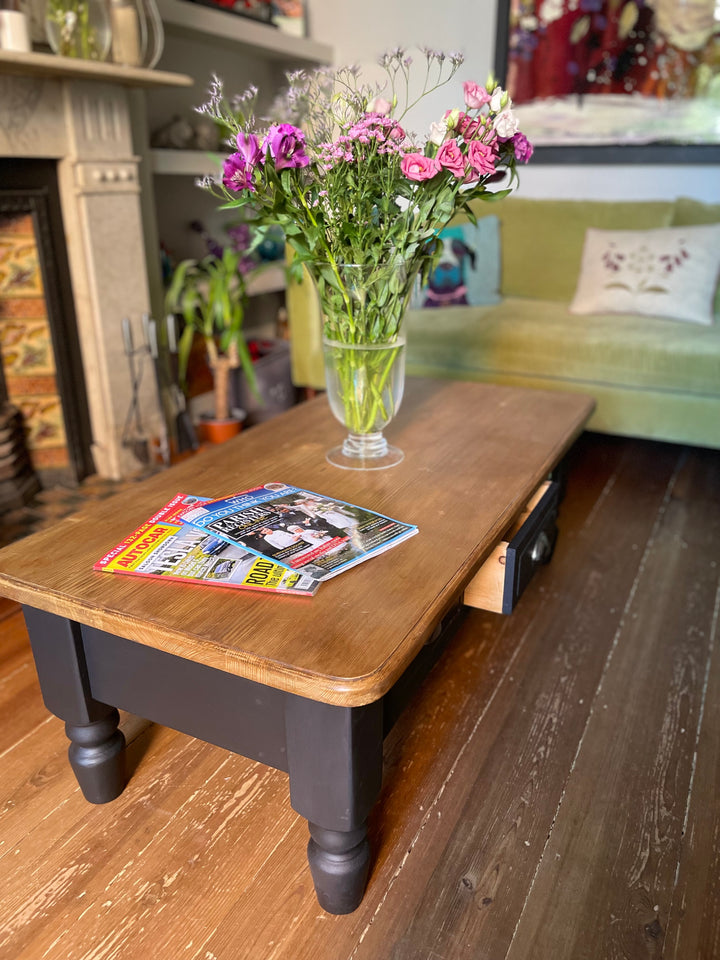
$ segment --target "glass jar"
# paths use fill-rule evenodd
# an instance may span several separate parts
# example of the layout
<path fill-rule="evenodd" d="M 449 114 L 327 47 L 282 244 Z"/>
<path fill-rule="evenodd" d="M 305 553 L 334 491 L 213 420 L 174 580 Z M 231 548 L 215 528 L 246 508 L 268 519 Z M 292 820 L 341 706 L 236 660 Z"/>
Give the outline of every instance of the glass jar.
<path fill-rule="evenodd" d="M 151 68 L 155 66 L 162 52 L 164 41 L 163 26 L 155 0 L 110 0 L 110 16 L 112 28 L 112 61 L 122 65 Z"/>
<path fill-rule="evenodd" d="M 106 59 L 110 49 L 111 37 L 110 17 L 104 0 L 48 0 L 46 11 L 45 24 L 46 35 L 53 52 L 61 56 L 102 61 Z"/>

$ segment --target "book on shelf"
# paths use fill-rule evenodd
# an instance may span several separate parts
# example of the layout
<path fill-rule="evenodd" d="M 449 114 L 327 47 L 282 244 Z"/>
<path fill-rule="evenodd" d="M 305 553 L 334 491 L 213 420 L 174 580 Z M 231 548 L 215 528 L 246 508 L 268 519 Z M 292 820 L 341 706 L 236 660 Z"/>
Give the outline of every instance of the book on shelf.
<path fill-rule="evenodd" d="M 93 568 L 100 571 L 235 588 L 304 596 L 313 596 L 319 587 L 319 581 L 302 572 L 294 571 L 181 521 L 180 514 L 207 499 L 179 493 L 153 516 L 97 562 Z"/>
<path fill-rule="evenodd" d="M 273 482 L 220 499 L 194 504 L 182 513 L 182 520 L 197 529 L 294 571 L 300 571 L 318 581 L 323 581 L 399 544 L 418 532 L 418 528 L 365 508 L 284 483 Z"/>

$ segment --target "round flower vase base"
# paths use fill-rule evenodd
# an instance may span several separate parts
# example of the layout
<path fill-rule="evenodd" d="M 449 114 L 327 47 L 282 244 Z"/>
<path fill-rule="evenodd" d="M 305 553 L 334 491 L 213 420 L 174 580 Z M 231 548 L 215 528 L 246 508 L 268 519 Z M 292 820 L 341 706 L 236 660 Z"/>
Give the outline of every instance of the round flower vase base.
<path fill-rule="evenodd" d="M 326 455 L 326 459 L 330 464 L 344 469 L 357 470 L 375 470 L 386 469 L 400 463 L 405 458 L 402 450 L 389 444 L 380 432 L 367 435 L 359 435 L 349 434 L 343 443 L 329 450 Z"/>

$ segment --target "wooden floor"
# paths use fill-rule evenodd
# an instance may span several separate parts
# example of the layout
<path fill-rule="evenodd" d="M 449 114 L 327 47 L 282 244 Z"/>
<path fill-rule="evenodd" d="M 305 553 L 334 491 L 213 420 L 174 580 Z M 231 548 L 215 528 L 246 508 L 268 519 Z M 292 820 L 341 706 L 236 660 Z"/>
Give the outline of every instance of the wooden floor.
<path fill-rule="evenodd" d="M 717 960 L 720 952 L 720 453 L 589 435 L 575 448 L 554 561 L 540 571 L 511 617 L 470 612 L 447 653 L 387 740 L 384 790 L 370 826 L 376 861 L 364 903 L 349 917 L 329 917 L 317 907 L 305 859 L 306 826 L 289 807 L 286 776 L 182 735 L 124 717 L 134 775 L 123 795 L 109 806 L 92 807 L 83 800 L 68 767 L 63 724 L 46 713 L 40 698 L 21 617 L 11 605 L 0 608 L 0 959 L 5 960 L 420 960 Z"/>

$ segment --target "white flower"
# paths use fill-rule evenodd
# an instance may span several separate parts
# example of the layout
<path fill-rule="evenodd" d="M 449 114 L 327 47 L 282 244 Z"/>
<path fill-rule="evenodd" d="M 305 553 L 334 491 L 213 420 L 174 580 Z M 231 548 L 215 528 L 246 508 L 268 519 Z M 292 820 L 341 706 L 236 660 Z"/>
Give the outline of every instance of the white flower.
<path fill-rule="evenodd" d="M 496 132 L 499 137 L 504 139 L 508 139 L 515 135 L 518 131 L 519 125 L 518 121 L 510 109 L 506 109 L 499 113 L 496 117 L 493 124 Z"/>
<path fill-rule="evenodd" d="M 430 131 L 428 139 L 433 143 L 439 146 L 443 143 L 447 135 L 448 129 L 448 124 L 446 120 L 436 122 L 432 122 L 430 126 Z"/>
<path fill-rule="evenodd" d="M 512 101 L 508 93 L 499 86 L 497 86 L 493 92 L 490 104 L 490 108 L 493 113 L 499 113 L 503 110 L 512 108 Z"/>

